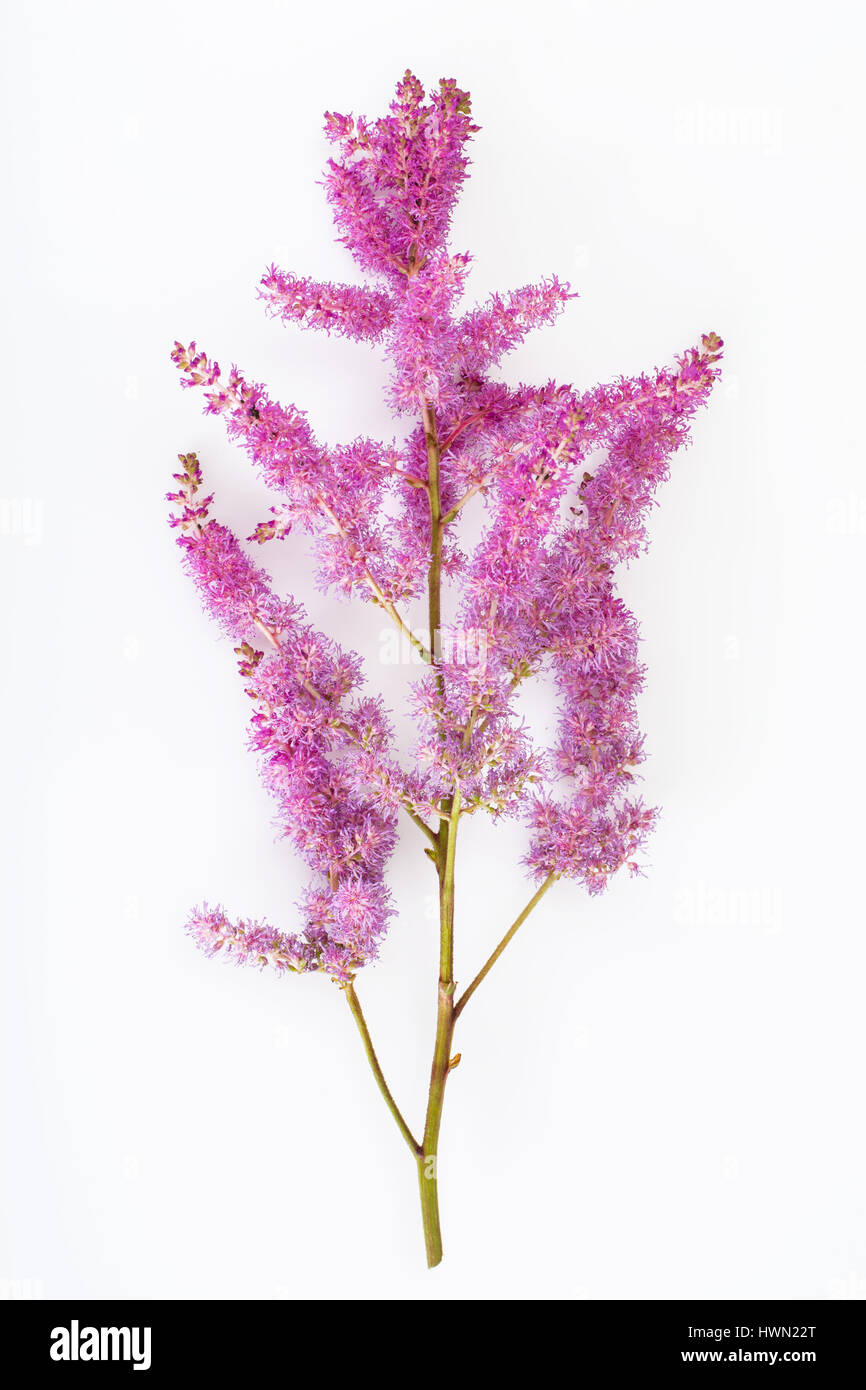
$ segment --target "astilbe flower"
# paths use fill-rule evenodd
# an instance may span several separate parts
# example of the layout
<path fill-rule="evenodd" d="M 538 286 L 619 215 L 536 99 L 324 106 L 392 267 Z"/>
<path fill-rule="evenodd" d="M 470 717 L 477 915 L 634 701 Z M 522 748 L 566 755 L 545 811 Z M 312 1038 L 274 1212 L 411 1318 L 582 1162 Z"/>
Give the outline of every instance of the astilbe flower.
<path fill-rule="evenodd" d="M 635 794 L 636 769 L 644 757 L 635 704 L 644 678 L 636 622 L 615 591 L 615 567 L 642 552 L 653 497 L 719 373 L 722 339 L 710 332 L 666 369 L 584 390 L 554 382 L 510 388 L 490 373 L 534 328 L 552 323 L 574 294 L 554 276 L 461 311 L 471 258 L 447 245 L 452 212 L 468 168 L 467 145 L 475 131 L 468 94 L 446 79 L 427 97 L 415 76 L 407 72 L 385 117 L 375 121 L 328 113 L 324 131 L 336 149 L 324 179 L 340 239 L 371 282 L 359 285 L 320 283 L 269 267 L 258 290 L 270 313 L 289 323 L 384 347 L 392 364 L 385 397 L 409 430 L 401 440 L 323 445 L 299 408 L 280 404 L 233 365 L 227 374 L 193 342 L 173 349 L 184 387 L 203 387 L 206 413 L 220 416 L 276 496 L 269 515 L 247 539 L 261 545 L 300 531 L 315 538 L 321 586 L 376 604 L 426 664 L 406 693 L 418 730 L 412 767 L 400 765 L 388 712 L 366 687 L 362 661 L 313 628 L 297 601 L 281 599 L 231 531 L 212 518 L 196 454 L 181 455 L 172 517 L 186 566 L 208 610 L 232 639 L 252 706 L 250 741 L 277 807 L 278 826 L 313 871 L 295 935 L 205 906 L 192 915 L 187 928 L 206 953 L 285 972 L 323 971 L 344 988 L 380 1088 L 418 1164 L 428 1261 L 441 1258 L 435 1160 L 455 1020 L 525 916 L 558 878 L 578 879 L 593 895 L 624 865 L 633 870 L 656 813 Z M 377 956 L 392 910 L 385 877 L 401 811 L 422 831 L 438 877 L 441 909 L 437 1034 L 424 1132 L 416 1140 L 386 1087 L 355 992 L 355 974 Z M 526 860 L 536 893 L 470 986 L 455 1000 L 453 950 L 455 850 L 461 818 L 482 812 L 523 816 L 530 831 Z M 545 668 L 551 670 L 560 702 L 554 746 L 537 748 L 518 708 L 520 685 Z M 472 555 L 459 547 L 459 523 L 467 506 L 484 506 L 485 529 Z M 444 585 L 458 592 L 456 621 L 447 627 L 440 618 Z M 411 605 L 426 598 L 427 630 L 410 621 Z"/>

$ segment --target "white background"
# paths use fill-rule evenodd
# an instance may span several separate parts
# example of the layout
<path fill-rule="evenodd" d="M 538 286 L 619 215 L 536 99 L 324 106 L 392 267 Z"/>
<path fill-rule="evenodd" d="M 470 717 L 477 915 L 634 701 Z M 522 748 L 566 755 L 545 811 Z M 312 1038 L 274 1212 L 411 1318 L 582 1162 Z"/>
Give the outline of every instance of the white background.
<path fill-rule="evenodd" d="M 863 1179 L 862 611 L 866 500 L 862 470 L 862 29 L 854 4 L 505 3 L 186 3 L 7 6 L 5 67 L 2 565 L 5 1206 L 0 1291 L 60 1297 L 492 1298 L 863 1297 L 866 1293 Z M 178 386 L 169 346 L 190 338 L 306 408 L 325 441 L 395 430 L 383 406 L 384 367 L 376 351 L 291 330 L 265 317 L 253 291 L 267 263 L 317 277 L 355 278 L 347 253 L 333 243 L 321 178 L 324 109 L 381 114 L 407 65 L 429 85 L 445 74 L 471 90 L 480 131 L 452 242 L 474 254 L 473 297 L 557 272 L 581 292 L 564 317 L 507 360 L 507 380 L 565 379 L 583 387 L 665 363 L 712 328 L 726 339 L 725 376 L 651 519 L 652 550 L 621 578 L 645 634 L 646 797 L 664 808 L 644 879 L 618 882 L 601 901 L 559 884 L 512 945 L 461 1020 L 444 1121 L 441 1180 L 446 1263 L 425 1271 L 413 1166 L 373 1085 L 344 1000 L 325 979 L 270 978 L 204 960 L 180 930 L 189 907 L 205 898 L 292 930 L 306 870 L 274 836 L 272 811 L 244 742 L 247 705 L 231 656 L 182 575 L 163 501 L 178 450 L 198 449 L 223 519 L 246 535 L 271 502 L 244 458 Z M 358 988 L 396 1095 L 419 1125 L 435 1022 L 433 874 L 409 825 L 391 876 L 403 917 Z M 465 984 L 526 898 L 520 827 L 468 826 L 458 871 L 457 972 Z M 412 669 L 382 664 L 377 615 L 315 592 L 308 557 L 292 542 L 268 557 L 320 624 L 368 654 L 370 677 L 398 708 Z"/>

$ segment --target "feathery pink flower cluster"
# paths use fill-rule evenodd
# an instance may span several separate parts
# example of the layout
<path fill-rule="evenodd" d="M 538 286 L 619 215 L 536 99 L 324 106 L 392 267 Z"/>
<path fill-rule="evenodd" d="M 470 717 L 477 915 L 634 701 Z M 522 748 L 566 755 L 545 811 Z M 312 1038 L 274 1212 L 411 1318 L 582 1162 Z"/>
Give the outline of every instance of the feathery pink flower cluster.
<path fill-rule="evenodd" d="M 313 629 L 297 602 L 281 600 L 233 534 L 211 518 L 196 455 L 182 455 L 174 518 L 186 565 L 211 613 L 234 640 L 253 708 L 251 739 L 284 831 L 316 876 L 301 904 L 302 930 L 290 937 L 258 923 L 231 924 L 220 908 L 197 911 L 188 927 L 203 949 L 282 970 L 320 969 L 343 983 L 375 955 L 392 911 L 384 876 L 402 810 L 432 833 L 458 797 L 461 814 L 523 814 L 531 833 L 526 862 L 533 877 L 577 878 L 594 894 L 625 864 L 632 868 L 655 814 L 634 795 L 635 770 L 644 754 L 634 706 L 643 678 L 636 623 L 614 590 L 615 567 L 645 548 L 647 509 L 719 373 L 722 342 L 711 332 L 664 370 L 583 391 L 556 383 L 510 388 L 490 373 L 535 328 L 552 323 L 573 295 L 555 276 L 460 311 L 471 259 L 447 245 L 451 216 L 468 167 L 467 145 L 474 132 L 468 95 L 447 79 L 427 98 L 417 78 L 407 73 L 386 116 L 374 121 L 329 113 L 324 130 L 335 147 L 324 181 L 340 238 L 371 284 L 321 284 L 269 267 L 259 289 L 270 313 L 290 323 L 385 347 L 392 366 L 386 396 L 396 416 L 415 419 L 403 441 L 386 443 L 362 438 L 332 447 L 318 441 L 302 410 L 277 402 L 233 366 L 228 375 L 193 343 L 173 350 L 184 387 L 203 387 L 206 412 L 220 416 L 276 495 L 271 512 L 249 539 L 262 544 L 300 530 L 315 538 L 321 583 L 376 604 L 428 662 L 408 693 L 420 729 L 413 767 L 400 766 L 382 700 L 366 692 L 361 660 Z M 437 633 L 418 633 L 408 614 L 430 580 L 433 465 L 442 539 L 441 575 L 459 596 L 455 629 L 482 636 L 484 661 L 468 662 Z M 518 708 L 519 686 L 545 667 L 553 670 L 560 698 L 559 729 L 552 749 L 535 748 Z M 473 555 L 464 554 L 458 538 L 464 507 L 483 506 L 485 529 Z"/>

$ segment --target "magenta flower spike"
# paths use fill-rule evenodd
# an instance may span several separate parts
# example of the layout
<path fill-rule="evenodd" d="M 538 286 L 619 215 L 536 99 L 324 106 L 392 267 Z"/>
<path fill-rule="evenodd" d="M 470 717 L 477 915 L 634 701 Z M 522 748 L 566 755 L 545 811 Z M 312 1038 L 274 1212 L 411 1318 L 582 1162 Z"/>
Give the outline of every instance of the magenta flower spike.
<path fill-rule="evenodd" d="M 639 872 L 639 854 L 656 814 L 633 791 L 643 752 L 635 701 L 644 679 L 635 620 L 615 591 L 616 567 L 645 549 L 647 510 L 719 374 L 722 340 L 709 332 L 665 369 L 584 390 L 555 383 L 509 388 L 494 373 L 503 356 L 564 309 L 572 291 L 556 277 L 498 295 L 469 311 L 461 307 L 471 259 L 447 245 L 452 211 L 468 169 L 467 146 L 475 131 L 468 94 L 446 79 L 429 95 L 408 71 L 385 117 L 373 121 L 328 113 L 324 130 L 335 149 L 324 180 L 340 239 L 367 278 L 362 285 L 323 284 L 269 267 L 258 290 L 269 311 L 284 322 L 385 346 L 391 365 L 386 398 L 409 432 L 399 444 L 360 438 L 330 449 L 318 442 L 302 410 L 276 401 L 233 366 L 227 374 L 193 343 L 173 349 L 183 387 L 202 387 L 206 413 L 219 415 L 276 495 L 270 514 L 247 539 L 260 545 L 301 531 L 314 537 L 322 584 L 376 605 L 414 649 L 418 664 L 407 669 L 407 698 L 419 732 L 411 767 L 400 764 L 386 708 L 366 687 L 362 660 L 313 628 L 299 603 L 279 596 L 232 532 L 213 518 L 196 454 L 181 455 L 171 524 L 205 606 L 232 641 L 252 707 L 251 737 L 282 828 L 313 873 L 293 932 L 230 917 L 218 906 L 194 911 L 186 929 L 205 953 L 281 972 L 324 971 L 345 993 L 376 1080 L 417 1167 L 428 1264 L 442 1260 L 436 1164 L 446 1080 L 460 1058 L 451 1051 L 455 1027 L 463 1009 L 525 918 L 556 881 L 570 878 L 597 894 L 619 868 Z M 386 877 L 402 813 L 417 827 L 438 883 L 440 908 L 437 1024 L 425 1120 L 416 1138 L 387 1087 L 355 990 L 358 971 L 377 958 L 393 912 Z M 535 892 L 471 983 L 458 995 L 454 972 L 454 872 L 459 828 L 464 816 L 521 816 L 529 829 L 525 862 Z M 559 694 L 559 727 L 553 747 L 536 748 L 519 710 L 520 686 L 544 669 L 552 671 Z M 486 525 L 473 555 L 458 543 L 464 509 L 483 508 Z M 457 596 L 457 620 L 442 625 L 444 589 Z M 426 630 L 407 617 L 418 599 L 426 602 Z"/>

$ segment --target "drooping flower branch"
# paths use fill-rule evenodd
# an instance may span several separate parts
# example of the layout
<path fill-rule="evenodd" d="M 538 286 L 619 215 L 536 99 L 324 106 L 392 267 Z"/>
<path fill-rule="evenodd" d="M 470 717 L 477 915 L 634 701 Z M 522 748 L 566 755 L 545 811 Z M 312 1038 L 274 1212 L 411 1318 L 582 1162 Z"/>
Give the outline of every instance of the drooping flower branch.
<path fill-rule="evenodd" d="M 456 1019 L 524 920 L 558 878 L 578 879 L 593 895 L 623 866 L 638 872 L 639 853 L 655 816 L 633 790 L 644 750 L 635 705 L 644 678 L 635 620 L 615 591 L 615 567 L 645 549 L 647 510 L 719 373 L 722 341 L 710 332 L 665 370 L 583 391 L 556 383 L 510 388 L 490 373 L 533 329 L 553 322 L 574 294 L 555 277 L 492 297 L 475 309 L 461 310 L 471 259 L 447 246 L 452 212 L 468 168 L 467 144 L 475 132 L 468 95 L 447 79 L 430 94 L 407 72 L 385 117 L 374 121 L 328 113 L 324 130 L 335 148 L 324 178 L 339 237 L 370 281 L 360 285 L 320 283 L 269 267 L 258 290 L 269 312 L 287 323 L 385 347 L 391 364 L 385 398 L 409 431 L 401 441 L 318 442 L 302 410 L 279 404 L 235 367 L 227 374 L 193 342 L 173 349 L 184 387 L 203 387 L 206 412 L 220 417 L 276 495 L 270 514 L 247 539 L 261 545 L 302 532 L 314 538 L 322 585 L 378 605 L 423 665 L 406 684 L 418 734 L 411 767 L 400 763 L 387 710 L 367 686 L 362 661 L 313 628 L 298 602 L 281 599 L 232 532 L 212 518 L 196 454 L 181 455 L 172 517 L 187 569 L 210 612 L 232 640 L 252 709 L 250 738 L 284 833 L 313 871 L 296 935 L 204 906 L 192 914 L 187 929 L 206 953 L 282 972 L 323 971 L 343 988 L 378 1085 L 417 1164 L 428 1263 L 441 1259 L 436 1160 L 446 1081 L 458 1060 L 450 1051 Z M 425 1124 L 416 1140 L 388 1088 L 354 987 L 358 971 L 376 958 L 393 912 L 385 877 L 402 813 L 421 831 L 440 886 L 440 959 L 436 1035 Z M 460 822 L 477 813 L 523 816 L 530 833 L 525 863 L 536 890 L 461 997 L 454 976 L 454 871 Z M 519 710 L 520 687 L 545 668 L 551 670 L 559 696 L 559 724 L 553 747 L 537 748 Z M 471 555 L 458 542 L 465 509 L 484 508 L 484 533 Z M 457 621 L 442 625 L 444 588 L 457 592 Z M 426 632 L 411 617 L 422 599 L 428 608 Z"/>

